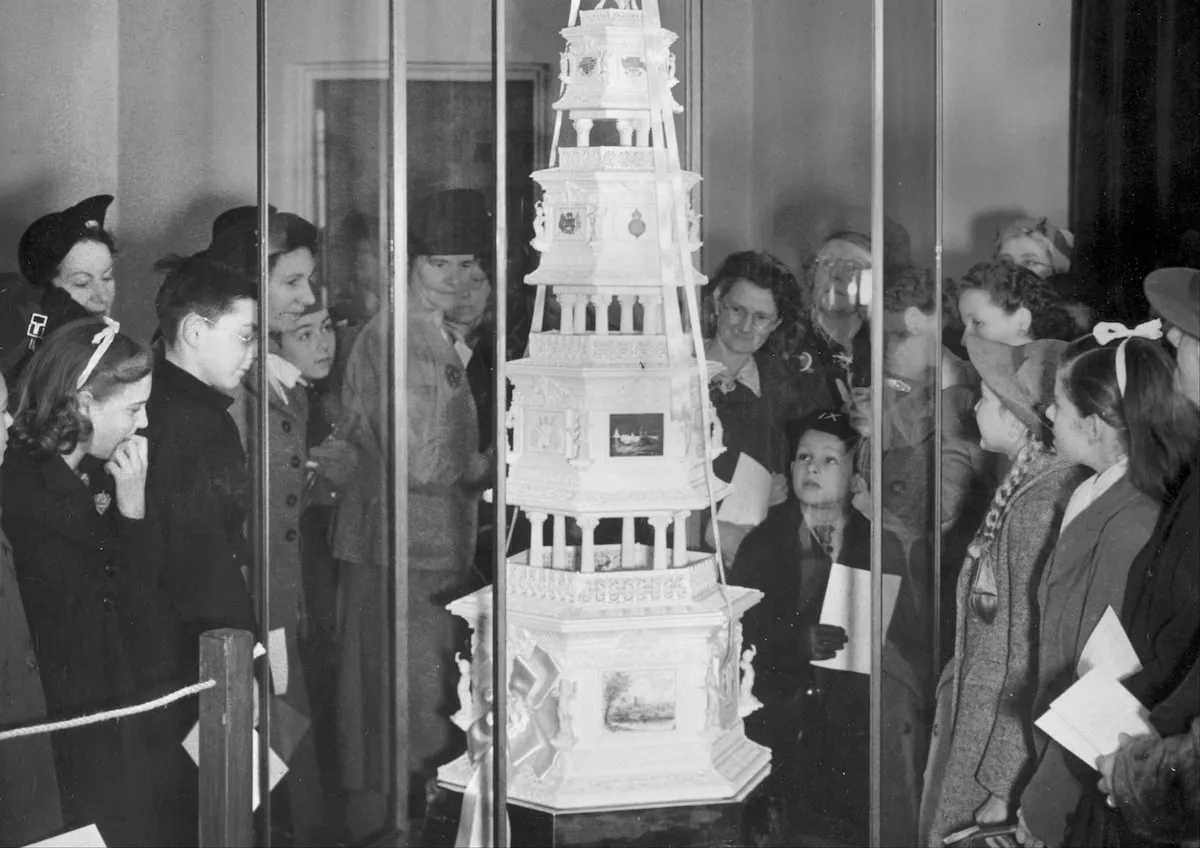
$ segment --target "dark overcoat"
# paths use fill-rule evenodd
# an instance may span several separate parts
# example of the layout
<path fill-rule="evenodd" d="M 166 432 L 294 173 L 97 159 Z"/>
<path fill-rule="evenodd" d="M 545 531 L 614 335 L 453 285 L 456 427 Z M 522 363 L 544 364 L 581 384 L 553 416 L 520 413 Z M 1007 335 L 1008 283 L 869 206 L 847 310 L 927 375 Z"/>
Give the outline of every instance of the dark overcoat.
<path fill-rule="evenodd" d="M 81 463 L 80 470 L 89 476 L 86 483 L 58 456 L 39 462 L 15 446 L 6 455 L 3 494 L 3 526 L 11 541 L 16 570 L 51 719 L 71 718 L 92 712 L 124 706 L 160 694 L 171 682 L 175 645 L 171 609 L 159 582 L 164 546 L 153 519 L 132 520 L 119 515 L 110 480 L 99 463 Z M 178 744 L 162 734 L 155 716 L 150 714 L 56 732 L 51 736 L 67 828 L 95 823 L 108 844 L 160 844 L 157 765 L 163 748 Z"/>

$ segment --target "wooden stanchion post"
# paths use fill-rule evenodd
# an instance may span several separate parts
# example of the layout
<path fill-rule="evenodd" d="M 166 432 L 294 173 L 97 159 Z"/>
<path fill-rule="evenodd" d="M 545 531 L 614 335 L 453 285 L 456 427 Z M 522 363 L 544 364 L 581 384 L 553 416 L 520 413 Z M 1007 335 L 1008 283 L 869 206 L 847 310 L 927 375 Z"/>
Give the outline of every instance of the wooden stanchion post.
<path fill-rule="evenodd" d="M 251 634 L 242 630 L 222 629 L 204 633 L 200 641 L 200 680 L 216 680 L 216 686 L 200 693 L 199 764 L 200 797 L 198 844 L 204 848 L 248 848 L 253 844 L 251 803 L 252 799 L 252 661 L 253 643 Z"/>

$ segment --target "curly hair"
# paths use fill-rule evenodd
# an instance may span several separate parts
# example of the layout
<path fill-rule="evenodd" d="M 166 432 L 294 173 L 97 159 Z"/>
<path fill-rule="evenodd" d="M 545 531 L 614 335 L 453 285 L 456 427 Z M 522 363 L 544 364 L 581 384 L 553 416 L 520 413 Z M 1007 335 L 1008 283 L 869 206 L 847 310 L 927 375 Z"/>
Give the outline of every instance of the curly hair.
<path fill-rule="evenodd" d="M 151 373 L 155 359 L 150 350 L 123 333 L 118 333 L 81 388 L 75 385 L 97 347 L 91 341 L 106 325 L 100 319 L 88 318 L 70 322 L 52 333 L 33 355 L 18 384 L 16 410 L 10 431 L 13 442 L 39 461 L 60 454 L 67 454 L 92 436 L 92 425 L 80 409 L 79 394 L 86 390 L 96 401 L 103 401 L 123 386 L 137 382 Z"/>
<path fill-rule="evenodd" d="M 780 322 L 764 344 L 763 349 L 784 359 L 798 355 L 805 336 L 804 308 L 800 286 L 794 274 L 782 261 L 767 252 L 755 251 L 739 251 L 726 257 L 706 287 L 704 302 L 710 304 L 724 296 L 738 280 L 745 280 L 772 294 Z M 713 338 L 716 330 L 716 310 L 706 316 L 706 337 Z"/>
<path fill-rule="evenodd" d="M 958 287 L 958 294 L 970 289 L 979 289 L 987 292 L 994 303 L 1010 316 L 1022 307 L 1028 309 L 1031 316 L 1029 334 L 1032 340 L 1046 339 L 1073 340 L 1078 334 L 1078 327 L 1054 287 L 1029 269 L 1006 261 L 977 263 L 970 268 Z"/>
<path fill-rule="evenodd" d="M 1123 394 L 1117 382 L 1116 369 L 1117 344 L 1100 347 L 1089 334 L 1068 347 L 1061 362 L 1063 392 L 1083 417 L 1095 415 L 1116 431 L 1128 457 L 1127 475 L 1135 487 L 1152 498 L 1164 501 L 1169 487 L 1193 456 L 1200 433 L 1200 421 L 1195 414 L 1195 408 L 1175 389 L 1175 364 L 1160 344 L 1145 338 L 1130 338 L 1125 342 L 1126 386 Z"/>

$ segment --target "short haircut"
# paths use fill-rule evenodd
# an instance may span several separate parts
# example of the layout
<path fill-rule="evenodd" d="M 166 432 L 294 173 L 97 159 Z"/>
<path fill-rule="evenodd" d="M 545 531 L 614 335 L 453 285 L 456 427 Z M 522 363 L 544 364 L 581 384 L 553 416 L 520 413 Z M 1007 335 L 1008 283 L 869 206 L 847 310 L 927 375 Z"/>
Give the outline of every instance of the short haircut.
<path fill-rule="evenodd" d="M 1022 307 L 1028 309 L 1031 316 L 1030 335 L 1033 340 L 1048 339 L 1071 341 L 1078 335 L 1078 328 L 1053 285 L 1027 268 L 1007 261 L 977 263 L 969 269 L 958 288 L 958 295 L 969 289 L 979 289 L 987 292 L 994 304 L 1010 315 Z"/>
<path fill-rule="evenodd" d="M 155 300 L 155 306 L 160 328 L 166 344 L 170 346 L 176 343 L 181 324 L 188 315 L 196 314 L 214 323 L 229 312 L 240 299 L 258 300 L 258 285 L 237 268 L 214 261 L 201 254 L 187 258 L 170 257 L 154 266 L 160 270 L 166 270 L 167 274 Z"/>

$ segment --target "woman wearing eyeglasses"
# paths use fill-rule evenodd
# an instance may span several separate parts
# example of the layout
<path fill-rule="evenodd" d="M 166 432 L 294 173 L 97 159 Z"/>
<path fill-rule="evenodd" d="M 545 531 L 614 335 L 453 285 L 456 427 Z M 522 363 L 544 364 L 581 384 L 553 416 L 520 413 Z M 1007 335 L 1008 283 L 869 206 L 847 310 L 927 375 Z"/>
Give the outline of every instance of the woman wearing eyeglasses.
<path fill-rule="evenodd" d="M 803 334 L 799 285 L 790 270 L 771 254 L 744 251 L 728 255 L 712 279 L 710 298 L 716 314 L 706 347 L 707 360 L 721 363 L 725 369 L 710 382 L 710 393 L 722 427 L 725 450 L 714 462 L 714 472 L 721 480 L 735 483 L 735 492 L 723 502 L 717 514 L 722 554 L 727 565 L 732 563 L 738 546 L 747 533 L 765 518 L 768 506 L 786 498 L 787 486 L 785 473 L 789 459 L 783 425 L 813 405 L 796 391 L 788 374 Z M 715 544 L 711 525 L 705 533 L 710 544 Z"/>

